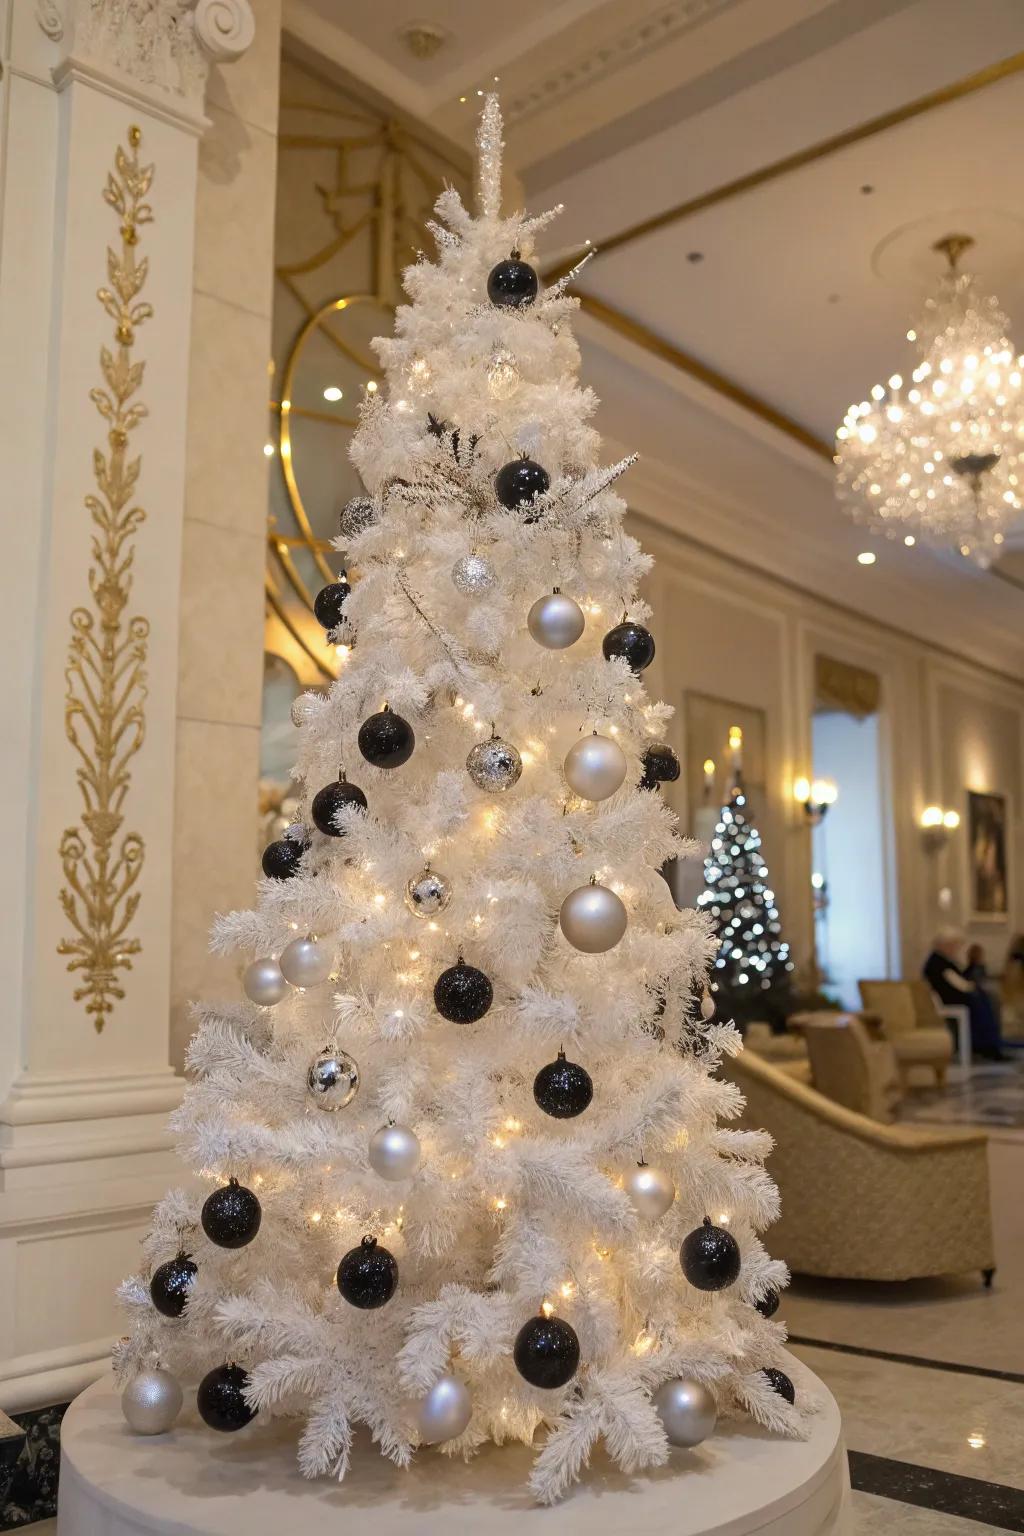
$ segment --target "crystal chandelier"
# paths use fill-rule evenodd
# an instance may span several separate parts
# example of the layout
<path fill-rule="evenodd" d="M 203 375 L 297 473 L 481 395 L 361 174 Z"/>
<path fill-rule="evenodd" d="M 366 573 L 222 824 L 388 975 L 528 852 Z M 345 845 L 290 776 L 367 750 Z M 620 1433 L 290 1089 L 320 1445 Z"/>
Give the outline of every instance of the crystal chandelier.
<path fill-rule="evenodd" d="M 851 406 L 836 434 L 836 494 L 856 519 L 891 537 L 903 536 L 908 544 L 920 537 L 931 543 L 952 548 L 984 568 L 994 559 L 1021 510 L 1024 469 L 1024 358 L 1017 357 L 1007 337 L 1008 323 L 995 297 L 982 293 L 973 277 L 957 268 L 961 255 L 975 242 L 967 235 L 950 235 L 934 244 L 949 262 L 936 294 L 925 302 L 923 320 L 906 335 L 916 346 L 918 360 L 907 388 L 899 373 L 872 388 L 869 398 Z"/>

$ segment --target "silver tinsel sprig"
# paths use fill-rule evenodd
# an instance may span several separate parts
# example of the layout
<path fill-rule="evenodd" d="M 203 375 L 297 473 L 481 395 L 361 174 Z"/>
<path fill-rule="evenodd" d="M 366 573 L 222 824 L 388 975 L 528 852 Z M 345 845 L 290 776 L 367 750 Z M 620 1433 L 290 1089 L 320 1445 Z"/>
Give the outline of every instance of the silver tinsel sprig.
<path fill-rule="evenodd" d="M 502 136 L 503 123 L 497 95 L 492 93 L 486 97 L 477 133 L 477 204 L 480 214 L 486 217 L 496 218 L 500 215 L 502 159 L 504 144 Z"/>

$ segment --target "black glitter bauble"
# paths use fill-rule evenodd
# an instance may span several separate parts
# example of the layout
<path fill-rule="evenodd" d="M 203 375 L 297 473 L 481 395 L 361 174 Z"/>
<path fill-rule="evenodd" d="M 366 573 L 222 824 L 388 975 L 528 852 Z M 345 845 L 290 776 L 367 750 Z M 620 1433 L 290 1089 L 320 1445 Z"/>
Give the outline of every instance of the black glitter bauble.
<path fill-rule="evenodd" d="M 341 1296 L 351 1305 L 364 1310 L 376 1309 L 386 1304 L 394 1294 L 398 1283 L 398 1266 L 394 1256 L 371 1236 L 365 1236 L 359 1246 L 346 1253 L 339 1264 L 336 1282 Z"/>
<path fill-rule="evenodd" d="M 575 1376 L 580 1360 L 580 1348 L 578 1336 L 570 1324 L 558 1318 L 541 1315 L 529 1319 L 518 1332 L 513 1349 L 514 1364 L 522 1377 L 532 1386 L 551 1391 L 564 1386 Z"/>
<path fill-rule="evenodd" d="M 772 1286 L 764 1296 L 754 1301 L 754 1307 L 764 1318 L 769 1319 L 778 1311 L 781 1299 L 779 1291 Z"/>
<path fill-rule="evenodd" d="M 309 845 L 306 839 L 284 837 L 269 844 L 264 851 L 262 857 L 262 870 L 267 877 L 277 880 L 289 879 L 299 872 L 302 857 Z"/>
<path fill-rule="evenodd" d="M 537 462 L 527 457 L 522 457 L 506 464 L 497 472 L 494 482 L 495 492 L 499 503 L 508 510 L 513 511 L 530 502 L 537 496 L 545 495 L 550 486 L 550 477 L 545 469 Z"/>
<path fill-rule="evenodd" d="M 795 1404 L 795 1388 L 791 1379 L 783 1372 L 776 1368 L 765 1368 L 763 1373 L 776 1393 L 791 1405 Z"/>
<path fill-rule="evenodd" d="M 212 1429 L 223 1432 L 232 1432 L 243 1428 L 257 1415 L 247 1403 L 243 1394 L 248 1378 L 246 1372 L 237 1365 L 225 1364 L 210 1371 L 200 1382 L 197 1393 L 197 1408 L 202 1419 Z"/>
<path fill-rule="evenodd" d="M 318 593 L 314 601 L 314 615 L 325 631 L 333 630 L 343 621 L 343 605 L 351 592 L 351 586 L 342 575 L 337 581 L 322 588 Z"/>
<path fill-rule="evenodd" d="M 493 1003 L 493 986 L 484 972 L 460 959 L 456 965 L 443 972 L 436 981 L 433 992 L 435 1009 L 448 1021 L 466 1024 L 475 1022 L 485 1015 Z"/>
<path fill-rule="evenodd" d="M 536 1103 L 546 1114 L 559 1119 L 576 1117 L 587 1109 L 593 1097 L 593 1082 L 588 1072 L 579 1064 L 567 1060 L 564 1053 L 559 1051 L 557 1059 L 540 1069 L 534 1080 L 533 1092 Z"/>
<path fill-rule="evenodd" d="M 638 787 L 642 790 L 655 790 L 662 782 L 674 782 L 679 778 L 681 770 L 679 760 L 672 748 L 665 743 L 656 743 L 648 747 L 644 754 L 642 762 L 643 771 Z"/>
<path fill-rule="evenodd" d="M 312 820 L 319 830 L 329 836 L 338 837 L 346 835 L 346 830 L 335 825 L 335 817 L 343 808 L 354 807 L 364 812 L 369 808 L 366 796 L 360 789 L 343 778 L 326 786 L 315 795 L 311 805 Z"/>
<path fill-rule="evenodd" d="M 210 1241 L 223 1248 L 235 1249 L 243 1247 L 255 1238 L 260 1228 L 262 1213 L 260 1202 L 253 1192 L 231 1179 L 227 1185 L 211 1193 L 203 1205 L 201 1216 L 202 1227 Z"/>
<path fill-rule="evenodd" d="M 198 1271 L 195 1262 L 187 1255 L 181 1253 L 162 1264 L 154 1271 L 150 1284 L 150 1293 L 154 1308 L 168 1318 L 177 1318 L 181 1316 L 191 1291 L 192 1283 Z"/>
<path fill-rule="evenodd" d="M 415 735 L 412 727 L 399 715 L 386 707 L 362 723 L 357 738 L 359 749 L 365 759 L 376 767 L 384 769 L 395 769 L 406 763 L 412 755 L 415 745 Z"/>
<path fill-rule="evenodd" d="M 602 643 L 603 656 L 609 660 L 621 657 L 626 660 L 634 674 L 638 674 L 649 666 L 655 655 L 655 644 L 653 636 L 642 624 L 625 620 L 607 633 Z"/>
<path fill-rule="evenodd" d="M 513 252 L 510 258 L 499 263 L 491 270 L 487 282 L 488 297 L 492 304 L 502 307 L 519 308 L 532 304 L 538 293 L 538 278 L 535 269 L 519 257 L 518 252 Z"/>
<path fill-rule="evenodd" d="M 740 1274 L 741 1258 L 739 1247 L 734 1237 L 726 1229 L 715 1227 L 707 1216 L 702 1225 L 688 1234 L 681 1245 L 680 1262 L 687 1281 L 697 1289 L 710 1292 L 718 1291 L 734 1283 Z"/>

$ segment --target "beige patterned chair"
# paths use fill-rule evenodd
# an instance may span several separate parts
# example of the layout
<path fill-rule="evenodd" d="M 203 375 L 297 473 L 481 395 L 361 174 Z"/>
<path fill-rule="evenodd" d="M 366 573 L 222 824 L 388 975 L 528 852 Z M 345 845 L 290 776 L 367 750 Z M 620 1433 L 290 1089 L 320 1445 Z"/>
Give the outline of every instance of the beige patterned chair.
<path fill-rule="evenodd" d="M 798 1031 L 806 1040 L 810 1063 L 810 1082 L 813 1087 L 832 1101 L 880 1122 L 892 1122 L 902 1096 L 898 1066 L 892 1044 L 885 1036 L 881 1025 L 857 1014 L 818 1011 L 794 1014 L 788 1022 L 790 1028 Z"/>
<path fill-rule="evenodd" d="M 949 1031 L 941 1022 L 930 1027 L 921 1023 L 915 1001 L 912 984 L 904 981 L 880 980 L 860 980 L 858 984 L 865 1011 L 877 1015 L 883 1022 L 886 1036 L 893 1046 L 904 1087 L 909 1088 L 911 1070 L 917 1067 L 926 1067 L 934 1071 L 937 1087 L 945 1087 L 947 1070 L 953 1054 L 953 1042 Z"/>
<path fill-rule="evenodd" d="M 722 1068 L 741 1088 L 747 1100 L 742 1122 L 746 1127 L 767 1129 L 777 1142 L 768 1165 L 782 1196 L 782 1217 L 770 1234 L 772 1252 L 786 1261 L 795 1272 L 826 1277 L 891 1281 L 980 1270 L 989 1285 L 995 1266 L 991 1228 L 986 1135 L 982 1132 L 882 1125 L 833 1102 L 746 1051 Z"/>

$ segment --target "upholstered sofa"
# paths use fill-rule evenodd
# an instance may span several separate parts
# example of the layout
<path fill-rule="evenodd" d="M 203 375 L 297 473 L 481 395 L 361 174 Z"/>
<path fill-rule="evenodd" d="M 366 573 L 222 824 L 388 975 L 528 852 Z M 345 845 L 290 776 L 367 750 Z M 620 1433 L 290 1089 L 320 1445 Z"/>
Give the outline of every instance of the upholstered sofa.
<path fill-rule="evenodd" d="M 849 1279 L 898 1280 L 980 1270 L 988 1284 L 995 1266 L 991 1226 L 986 1135 L 982 1132 L 884 1125 L 835 1103 L 754 1054 L 746 1052 L 723 1065 L 723 1073 L 737 1082 L 747 1098 L 742 1124 L 768 1130 L 777 1142 L 768 1166 L 782 1193 L 782 1217 L 770 1234 L 771 1249 L 797 1273 Z"/>

